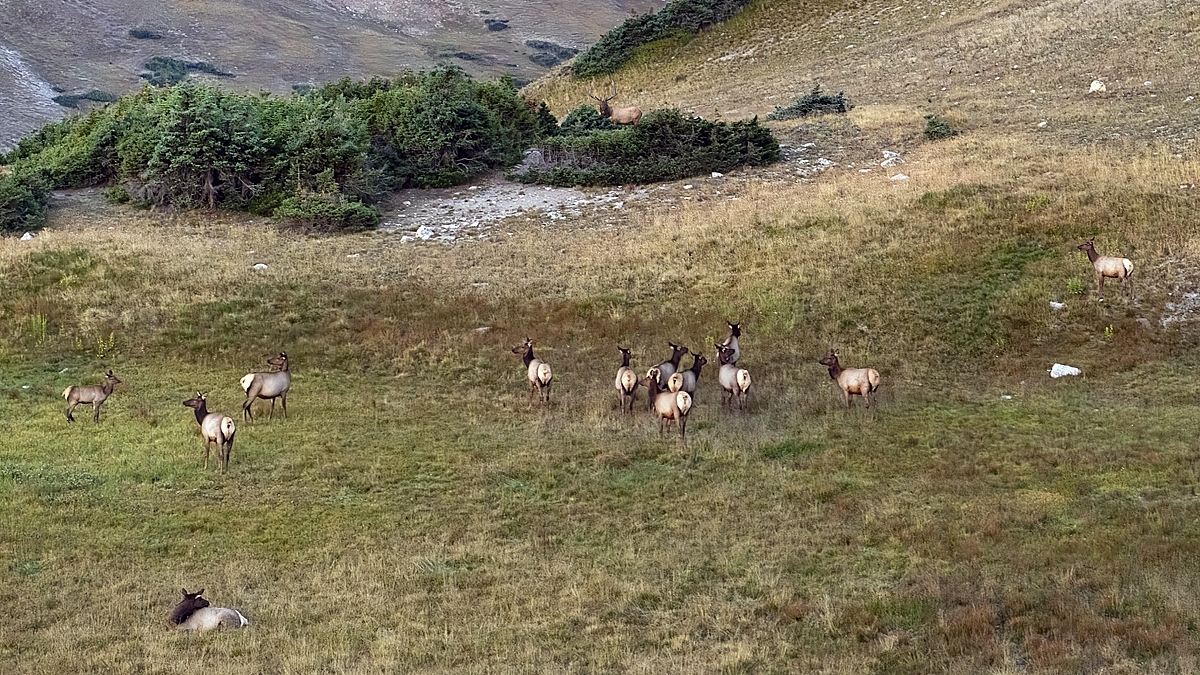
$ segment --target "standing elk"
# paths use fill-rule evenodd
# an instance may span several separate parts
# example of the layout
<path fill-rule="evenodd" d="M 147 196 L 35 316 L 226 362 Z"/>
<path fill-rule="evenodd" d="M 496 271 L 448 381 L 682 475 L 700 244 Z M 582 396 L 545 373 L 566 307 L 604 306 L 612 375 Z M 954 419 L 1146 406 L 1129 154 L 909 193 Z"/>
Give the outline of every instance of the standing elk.
<path fill-rule="evenodd" d="M 875 369 L 867 368 L 861 368 L 845 369 L 840 366 L 839 359 L 840 350 L 831 349 L 827 355 L 817 362 L 822 365 L 827 366 L 830 377 L 836 382 L 842 391 L 845 403 L 848 408 L 852 406 L 851 395 L 863 396 L 866 408 L 870 408 L 872 403 L 876 403 L 876 392 L 880 384 L 880 375 Z"/>
<path fill-rule="evenodd" d="M 551 387 L 553 376 L 551 368 L 548 364 L 534 356 L 532 339 L 527 337 L 525 343 L 512 348 L 512 353 L 521 355 L 523 362 L 527 368 L 527 377 L 530 393 L 530 405 L 532 406 L 534 396 L 536 392 L 541 402 L 549 405 Z"/>
<path fill-rule="evenodd" d="M 66 418 L 69 422 L 75 421 L 72 414 L 75 407 L 81 403 L 90 403 L 93 408 L 93 423 L 98 423 L 99 410 L 101 405 L 113 392 L 114 386 L 121 383 L 111 369 L 106 374 L 106 381 L 101 385 L 80 386 L 74 385 L 68 386 L 63 392 L 63 397 L 67 401 Z"/>
<path fill-rule="evenodd" d="M 739 338 L 741 337 L 740 323 L 727 322 L 730 328 L 730 333 L 727 338 L 721 345 L 730 347 L 733 352 L 731 364 L 735 366 L 740 358 Z"/>
<path fill-rule="evenodd" d="M 217 444 L 217 459 L 219 472 L 223 474 L 227 469 L 232 450 L 236 429 L 233 418 L 221 413 L 210 413 L 207 409 L 207 395 L 197 391 L 196 396 L 183 402 L 184 406 L 191 408 L 195 411 L 195 416 L 205 442 L 205 469 L 207 469 L 210 453 L 210 447 L 213 442 Z"/>
<path fill-rule="evenodd" d="M 655 368 L 651 368 L 643 382 L 647 388 L 652 407 L 658 417 L 660 437 L 673 420 L 678 424 L 681 442 L 686 442 L 685 438 L 687 417 L 692 407 L 692 398 L 686 391 L 673 391 L 660 388 L 658 374 Z"/>
<path fill-rule="evenodd" d="M 250 623 L 238 610 L 226 608 L 211 607 L 209 602 L 200 596 L 205 592 L 203 588 L 193 594 L 182 588 L 183 600 L 177 604 L 173 610 L 169 621 L 177 630 L 203 632 L 220 628 L 242 628 Z"/>
<path fill-rule="evenodd" d="M 708 363 L 707 359 L 703 356 L 694 352 L 690 352 L 694 360 L 690 369 L 682 371 L 678 371 L 675 375 L 680 375 L 682 380 L 680 389 L 691 395 L 694 400 L 698 380 L 702 367 Z"/>
<path fill-rule="evenodd" d="M 258 398 L 271 399 L 271 406 L 269 420 L 273 419 L 273 411 L 276 397 L 280 399 L 284 417 L 287 418 L 286 403 L 287 394 L 290 388 L 291 378 L 288 358 L 286 352 L 281 352 L 278 356 L 267 360 L 268 364 L 277 368 L 276 372 L 262 372 L 250 373 L 241 378 L 241 386 L 247 395 L 243 405 L 243 421 L 252 421 L 251 404 Z"/>
<path fill-rule="evenodd" d="M 628 412 L 632 414 L 636 392 L 639 382 L 636 374 L 630 366 L 630 349 L 618 346 L 619 350 L 622 354 L 622 366 L 618 369 L 614 385 L 618 392 L 619 400 L 622 413 Z"/>
<path fill-rule="evenodd" d="M 732 360 L 734 356 L 734 350 L 730 347 L 719 343 L 714 345 L 717 351 L 718 363 L 718 382 L 722 390 L 722 405 L 731 405 L 736 401 L 740 409 L 744 409 L 747 401 L 748 393 L 752 383 L 749 371 L 738 367 Z"/>
<path fill-rule="evenodd" d="M 594 95 L 592 85 L 589 86 L 589 97 L 599 102 L 599 111 L 602 117 L 608 118 L 617 125 L 637 125 L 643 114 L 641 109 L 635 106 L 625 107 L 616 107 L 610 106 L 609 101 L 617 96 L 616 82 L 610 81 L 613 92 L 611 96 L 602 99 Z"/>
<path fill-rule="evenodd" d="M 1130 299 L 1133 295 L 1133 286 L 1132 282 L 1133 264 L 1129 259 L 1116 257 L 1099 256 L 1094 247 L 1094 237 L 1076 248 L 1084 251 L 1097 273 L 1099 301 L 1103 301 L 1104 279 L 1109 278 L 1121 279 L 1122 285 L 1122 295 L 1124 295 L 1126 286 L 1128 286 Z"/>

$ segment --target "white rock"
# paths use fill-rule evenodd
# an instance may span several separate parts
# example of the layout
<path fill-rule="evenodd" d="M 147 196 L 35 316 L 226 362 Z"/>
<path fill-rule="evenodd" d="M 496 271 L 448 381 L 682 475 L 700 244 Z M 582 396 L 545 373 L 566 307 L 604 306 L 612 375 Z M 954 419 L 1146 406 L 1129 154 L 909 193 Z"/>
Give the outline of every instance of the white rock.
<path fill-rule="evenodd" d="M 1042 121 L 1037 124 L 1037 127 L 1041 128 L 1047 126 L 1048 122 L 1049 121 Z"/>
<path fill-rule="evenodd" d="M 1060 302 L 1053 301 L 1049 301 L 1050 307 L 1055 310 L 1059 310 L 1064 307 L 1064 303 Z"/>
<path fill-rule="evenodd" d="M 725 175 L 723 173 L 715 171 L 711 173 L 711 177 L 715 179 L 717 178 L 721 178 Z"/>
<path fill-rule="evenodd" d="M 428 240 L 435 235 L 435 231 L 431 228 L 422 224 L 417 230 L 414 235 L 419 238 L 424 240 Z"/>
<path fill-rule="evenodd" d="M 253 269 L 258 270 L 266 270 L 268 267 L 268 265 L 263 263 L 258 263 L 254 265 L 253 264 Z"/>
<path fill-rule="evenodd" d="M 908 176 L 902 173 L 900 173 L 891 177 L 890 179 L 895 181 L 906 180 L 908 179 Z"/>
<path fill-rule="evenodd" d="M 28 241 L 33 240 L 34 236 L 33 234 L 29 232 L 25 232 L 21 238 L 19 239 L 22 241 Z"/>
<path fill-rule="evenodd" d="M 893 151 L 881 150 L 884 157 L 884 159 L 880 164 L 881 167 L 890 167 L 905 163 L 899 153 Z"/>
<path fill-rule="evenodd" d="M 1144 84 L 1144 86 L 1151 86 L 1153 82 L 1149 81 L 1145 81 Z"/>
<path fill-rule="evenodd" d="M 1051 378 L 1057 378 L 1065 376 L 1076 376 L 1081 374 L 1081 369 L 1062 364 L 1055 363 L 1049 371 Z"/>
<path fill-rule="evenodd" d="M 1007 400 L 1012 400 L 1014 396 L 1010 395 L 1002 395 L 1002 399 Z"/>
<path fill-rule="evenodd" d="M 683 189 L 688 190 L 694 189 L 693 188 L 694 186 L 690 184 L 688 184 L 683 186 Z"/>
<path fill-rule="evenodd" d="M 1097 79 L 1098 80 L 1093 80 L 1090 86 L 1089 93 L 1102 93 L 1106 91 L 1106 87 L 1105 83 Z"/>

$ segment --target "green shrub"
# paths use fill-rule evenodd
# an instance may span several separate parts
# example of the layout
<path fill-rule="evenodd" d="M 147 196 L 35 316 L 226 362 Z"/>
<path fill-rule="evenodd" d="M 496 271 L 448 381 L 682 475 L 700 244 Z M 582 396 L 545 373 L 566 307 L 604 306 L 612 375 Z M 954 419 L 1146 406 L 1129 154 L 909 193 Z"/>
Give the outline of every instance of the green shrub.
<path fill-rule="evenodd" d="M 188 72 L 193 71 L 203 72 L 222 77 L 235 77 L 232 73 L 223 72 L 207 62 L 189 62 L 176 59 L 170 57 L 158 56 L 145 63 L 144 67 L 151 72 L 139 75 L 153 86 L 170 86 L 182 82 Z"/>
<path fill-rule="evenodd" d="M 162 36 L 146 29 L 130 29 L 128 33 L 131 38 L 138 39 L 151 39 L 156 40 L 162 38 Z"/>
<path fill-rule="evenodd" d="M 623 65 L 633 58 L 638 48 L 651 42 L 677 35 L 693 35 L 713 24 L 722 22 L 734 16 L 749 4 L 752 0 L 673 0 L 657 13 L 633 17 L 606 33 L 589 49 L 577 57 L 570 67 L 575 78 L 584 78 L 614 73 Z"/>
<path fill-rule="evenodd" d="M 845 114 L 854 107 L 846 99 L 843 91 L 834 96 L 822 94 L 818 84 L 810 93 L 799 98 L 788 107 L 776 107 L 774 111 L 768 115 L 766 119 L 774 121 L 779 121 L 819 114 L 834 113 Z"/>
<path fill-rule="evenodd" d="M 694 117 L 684 117 L 676 110 L 658 110 L 646 115 L 638 126 L 573 135 L 563 135 L 547 138 L 537 146 L 546 163 L 546 167 L 530 167 L 511 176 L 522 182 L 563 186 L 644 183 L 678 179 L 715 171 L 727 171 L 745 165 L 759 165 L 778 161 L 780 154 L 778 143 L 769 130 L 759 124 L 756 118 L 732 123 L 716 123 Z"/>
<path fill-rule="evenodd" d="M 594 106 L 584 104 L 571 111 L 564 119 L 559 126 L 558 132 L 563 135 L 583 135 L 599 131 L 611 131 L 619 128 L 610 119 L 602 116 Z"/>
<path fill-rule="evenodd" d="M 930 140 L 940 140 L 952 137 L 957 135 L 961 132 L 952 128 L 949 122 L 934 115 L 925 115 L 927 122 L 924 132 L 925 137 Z"/>
<path fill-rule="evenodd" d="M 266 215 L 275 214 L 312 229 L 341 230 L 374 226 L 379 214 L 369 205 L 386 192 L 400 186 L 444 186 L 460 183 L 485 170 L 516 164 L 532 142 L 559 129 L 549 109 L 520 97 L 511 79 L 477 83 L 458 68 L 411 74 L 392 80 L 342 81 L 287 98 L 226 92 L 205 83 L 186 81 L 170 87 L 146 88 L 89 114 L 49 124 L 23 140 L 0 161 L 18 170 L 5 183 L 2 229 L 26 229 L 43 218 L 46 196 L 51 189 L 105 185 L 112 188 L 109 197 L 147 206 L 243 209 Z"/>

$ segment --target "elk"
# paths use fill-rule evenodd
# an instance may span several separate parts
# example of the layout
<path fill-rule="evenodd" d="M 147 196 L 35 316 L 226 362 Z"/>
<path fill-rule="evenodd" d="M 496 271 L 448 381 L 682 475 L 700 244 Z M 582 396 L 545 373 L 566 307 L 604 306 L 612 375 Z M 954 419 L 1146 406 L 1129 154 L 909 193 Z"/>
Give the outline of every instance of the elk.
<path fill-rule="evenodd" d="M 1122 285 L 1122 296 L 1127 285 L 1129 289 L 1129 294 L 1132 299 L 1133 293 L 1132 277 L 1133 269 L 1133 264 L 1129 259 L 1116 257 L 1099 256 L 1095 250 L 1093 237 L 1076 248 L 1084 251 L 1097 273 L 1099 301 L 1103 301 L 1104 279 L 1109 278 L 1121 279 Z"/>
<path fill-rule="evenodd" d="M 191 408 L 195 411 L 195 416 L 205 442 L 205 469 L 207 469 L 212 442 L 217 444 L 217 459 L 219 472 L 223 474 L 227 469 L 233 445 L 236 429 L 233 418 L 221 413 L 210 413 L 207 409 L 207 395 L 197 390 L 196 396 L 183 402 L 184 406 Z"/>
<path fill-rule="evenodd" d="M 252 421 L 252 403 L 259 398 L 271 400 L 271 406 L 269 420 L 273 419 L 273 411 L 276 398 L 280 399 L 284 416 L 287 418 L 286 405 L 286 397 L 290 388 L 291 378 L 288 358 L 286 352 L 282 352 L 277 356 L 267 360 L 268 365 L 278 368 L 273 372 L 259 372 L 246 374 L 240 381 L 241 385 L 246 394 L 246 398 L 243 404 L 243 421 Z"/>
<path fill-rule="evenodd" d="M 818 363 L 828 367 L 829 375 L 838 385 L 842 391 L 847 408 L 852 406 L 851 399 L 852 395 L 862 396 L 867 409 L 876 401 L 876 395 L 880 382 L 880 375 L 875 369 L 863 368 L 844 369 L 840 366 L 839 359 L 840 350 L 831 349 L 825 357 L 819 359 Z"/>
<path fill-rule="evenodd" d="M 553 376 L 551 366 L 534 356 L 532 339 L 527 337 L 524 344 L 512 348 L 512 353 L 521 355 L 523 362 L 527 368 L 527 377 L 530 393 L 530 406 L 533 402 L 533 398 L 536 392 L 541 401 L 548 405 L 550 398 L 550 393 Z"/>
<path fill-rule="evenodd" d="M 675 373 L 678 369 L 681 358 L 690 351 L 687 347 L 668 342 L 668 344 L 672 349 L 672 355 L 670 359 L 652 367 L 652 370 L 656 370 L 660 373 L 659 378 L 659 389 L 665 389 L 670 376 Z"/>
<path fill-rule="evenodd" d="M 659 374 L 655 368 L 651 368 L 643 382 L 647 388 L 652 407 L 659 419 L 659 431 L 661 436 L 666 428 L 673 421 L 678 423 L 681 442 L 685 442 L 686 422 L 693 403 L 691 395 L 683 391 L 677 391 L 663 390 L 659 384 Z"/>
<path fill-rule="evenodd" d="M 719 344 L 714 344 L 717 350 L 719 367 L 718 374 L 718 381 L 722 389 L 722 405 L 732 405 L 736 399 L 740 409 L 744 409 L 752 382 L 748 370 L 738 368 L 731 360 L 735 352 L 730 346 Z"/>
<path fill-rule="evenodd" d="M 101 405 L 113 392 L 114 386 L 121 383 L 110 368 L 106 374 L 106 381 L 101 385 L 80 386 L 74 385 L 68 386 L 63 392 L 63 397 L 67 401 L 66 418 L 68 422 L 74 422 L 73 411 L 76 406 L 81 403 L 90 403 L 93 408 L 93 423 L 98 423 L 99 410 Z"/>
<path fill-rule="evenodd" d="M 702 367 L 708 363 L 706 358 L 701 355 L 694 352 L 689 352 L 692 356 L 694 360 L 690 369 L 677 372 L 676 375 L 680 375 L 682 380 L 681 390 L 686 392 L 694 398 L 698 380 Z"/>
<path fill-rule="evenodd" d="M 739 339 L 741 334 L 740 328 L 740 324 L 726 321 L 730 328 L 730 334 L 721 345 L 730 347 L 733 351 L 733 355 L 730 363 L 736 365 L 740 357 Z"/>
<path fill-rule="evenodd" d="M 618 346 L 619 350 L 622 354 L 622 366 L 618 369 L 614 385 L 618 392 L 620 406 L 623 414 L 627 411 L 632 414 L 636 391 L 639 381 L 636 374 L 630 366 L 630 349 Z"/>
<path fill-rule="evenodd" d="M 643 114 L 641 109 L 635 106 L 627 107 L 611 107 L 608 102 L 617 96 L 616 82 L 610 80 L 613 92 L 611 96 L 602 99 L 594 95 L 593 87 L 589 84 L 589 97 L 599 102 L 599 111 L 602 117 L 609 118 L 617 125 L 637 125 Z"/>
<path fill-rule="evenodd" d="M 238 610 L 226 608 L 211 607 L 209 602 L 200 596 L 205 592 L 203 588 L 193 594 L 182 588 L 183 600 L 178 603 L 173 610 L 169 621 L 177 630 L 202 632 L 222 628 L 242 628 L 250 623 Z"/>

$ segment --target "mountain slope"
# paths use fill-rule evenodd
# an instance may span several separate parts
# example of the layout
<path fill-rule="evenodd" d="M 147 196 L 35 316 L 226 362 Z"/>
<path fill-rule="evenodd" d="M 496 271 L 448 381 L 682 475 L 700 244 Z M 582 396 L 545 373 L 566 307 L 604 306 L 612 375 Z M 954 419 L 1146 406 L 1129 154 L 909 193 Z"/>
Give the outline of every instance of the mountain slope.
<path fill-rule="evenodd" d="M 509 74 L 524 82 L 545 72 L 545 67 L 531 61 L 527 40 L 541 40 L 581 49 L 632 12 L 651 11 L 665 4 L 665 0 L 604 0 L 585 4 L 502 0 L 482 6 L 450 0 L 415 2 L 408 0 L 350 0 L 343 2 L 265 0 L 197 2 L 140 0 L 45 2 L 38 0 L 8 0 L 0 13 L 0 98 L 13 103 L 0 111 L 0 148 L 8 148 L 19 138 L 45 122 L 70 112 L 49 102 L 51 89 L 77 95 L 96 89 L 119 95 L 140 88 L 144 63 L 156 55 L 209 63 L 236 76 L 221 83 L 235 90 L 290 92 L 293 85 L 326 83 L 347 76 L 354 79 L 393 75 L 402 70 L 453 64 L 481 77 Z M 136 39 L 129 31 L 138 29 L 158 38 Z M 485 21 L 505 27 L 491 31 Z"/>

